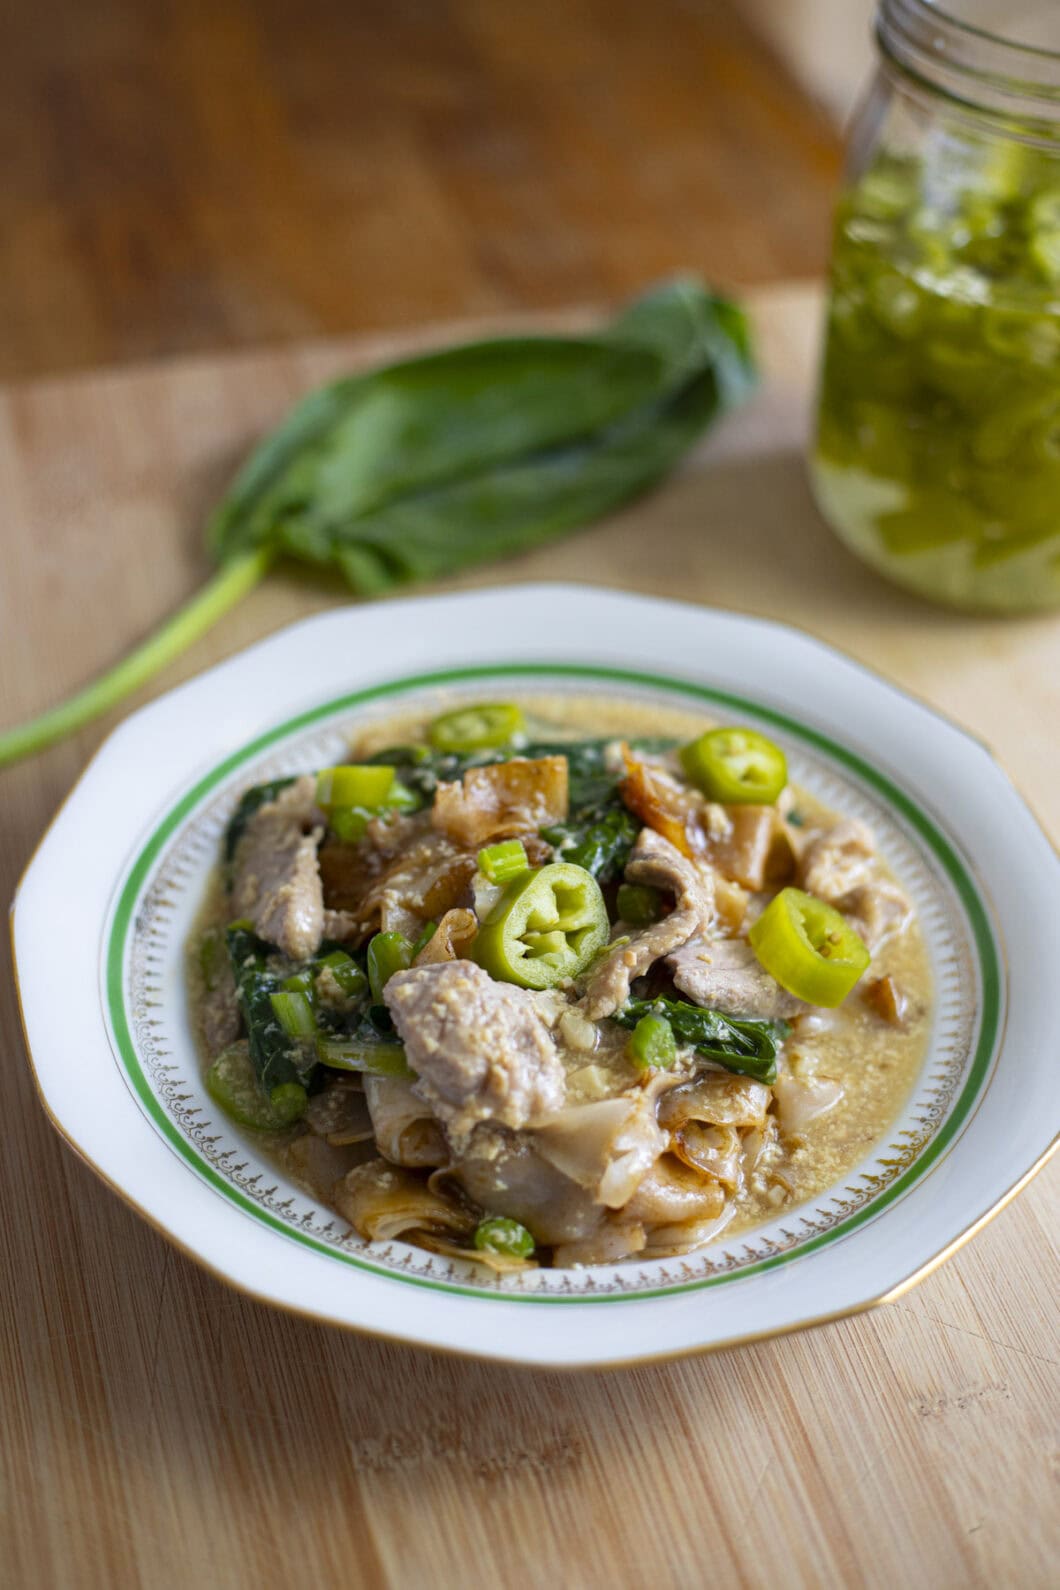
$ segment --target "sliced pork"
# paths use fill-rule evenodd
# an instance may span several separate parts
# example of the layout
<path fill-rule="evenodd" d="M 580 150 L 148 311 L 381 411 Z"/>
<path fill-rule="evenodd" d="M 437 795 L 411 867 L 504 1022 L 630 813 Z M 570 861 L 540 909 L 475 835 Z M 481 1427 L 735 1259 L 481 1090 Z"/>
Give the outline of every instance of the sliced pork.
<path fill-rule="evenodd" d="M 315 801 L 315 778 L 307 774 L 297 779 L 250 816 L 233 858 L 232 893 L 232 916 L 250 918 L 258 935 L 295 960 L 313 955 L 319 947 L 324 930 L 324 901 L 317 851 L 324 832 L 324 818 Z"/>
<path fill-rule="evenodd" d="M 514 1128 L 524 1127 L 563 1109 L 566 1081 L 557 1048 L 533 995 L 522 988 L 497 982 L 471 961 L 455 960 L 398 971 L 387 983 L 383 997 L 407 1050 L 409 1064 L 417 1074 L 416 1089 L 456 1140 L 464 1140 L 478 1121 L 490 1120 Z"/>
<path fill-rule="evenodd" d="M 743 940 L 712 940 L 696 936 L 669 956 L 667 961 L 676 987 L 696 1004 L 736 1017 L 787 1018 L 807 1008 L 804 1003 L 783 989 L 759 963 L 750 944 Z"/>
<path fill-rule="evenodd" d="M 653 887 L 675 895 L 675 906 L 668 916 L 632 935 L 628 942 L 616 944 L 592 974 L 585 995 L 585 1012 L 591 1020 L 602 1019 L 621 1007 L 629 997 L 631 983 L 650 969 L 652 965 L 694 935 L 709 928 L 714 916 L 714 879 L 709 867 L 684 855 L 672 842 L 650 827 L 642 829 L 626 866 L 625 875 L 629 882 Z"/>

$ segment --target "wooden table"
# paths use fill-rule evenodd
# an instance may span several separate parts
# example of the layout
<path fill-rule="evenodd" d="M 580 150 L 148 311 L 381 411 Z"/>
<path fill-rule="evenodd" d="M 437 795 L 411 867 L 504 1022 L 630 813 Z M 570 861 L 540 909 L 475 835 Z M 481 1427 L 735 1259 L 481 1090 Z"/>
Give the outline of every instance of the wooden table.
<path fill-rule="evenodd" d="M 6 179 L 0 186 L 0 379 L 164 355 L 614 298 L 680 266 L 700 269 L 713 280 L 756 283 L 823 270 L 840 157 L 839 134 L 793 85 L 744 20 L 737 0 L 283 0 L 37 0 L 5 7 L 0 133 Z"/>
<path fill-rule="evenodd" d="M 0 1169 L 3 1322 L 0 1328 L 0 1581 L 15 1586 L 339 1585 L 552 1587 L 742 1585 L 1045 1586 L 1059 1546 L 1049 1469 L 1056 1459 L 1059 1167 L 1055 1165 L 953 1261 L 891 1307 L 799 1336 L 667 1366 L 573 1378 L 474 1365 L 379 1344 L 274 1313 L 227 1290 L 172 1250 L 102 1186 L 48 1128 L 23 1061 L 13 991 L 6 975 L 0 993 L 7 1129 Z M 837 547 L 809 504 L 801 460 L 818 304 L 813 290 L 793 287 L 754 300 L 769 378 L 760 397 L 658 494 L 602 526 L 462 583 L 570 576 L 792 618 L 926 696 L 991 741 L 1055 837 L 1060 834 L 1060 623 L 976 621 L 933 610 L 882 585 Z M 0 398 L 0 452 L 6 564 L 0 594 L 0 722 L 50 703 L 153 624 L 204 575 L 198 526 L 236 454 L 304 386 L 394 344 L 301 347 L 27 385 Z M 0 891 L 7 895 L 49 816 L 105 729 L 100 727 L 0 776 Z M 295 576 L 276 576 L 160 683 L 169 685 L 282 623 L 343 598 Z M 65 950 L 56 929 L 57 985 Z"/>

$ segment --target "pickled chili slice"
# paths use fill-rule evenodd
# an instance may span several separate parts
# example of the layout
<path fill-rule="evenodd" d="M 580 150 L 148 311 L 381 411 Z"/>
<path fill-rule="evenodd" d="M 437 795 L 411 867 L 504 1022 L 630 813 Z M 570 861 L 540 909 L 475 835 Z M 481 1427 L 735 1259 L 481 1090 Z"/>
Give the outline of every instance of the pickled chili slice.
<path fill-rule="evenodd" d="M 551 988 L 578 975 L 608 942 L 610 927 L 606 906 L 599 886 L 590 873 L 572 863 L 558 862 L 525 874 L 512 882 L 482 925 L 470 954 L 494 978 L 536 990 Z"/>
<path fill-rule="evenodd" d="M 431 746 L 439 752 L 464 754 L 482 750 L 501 748 L 513 744 L 525 729 L 524 715 L 518 705 L 511 703 L 488 703 L 456 709 L 433 720 L 428 731 Z"/>
<path fill-rule="evenodd" d="M 842 1003 L 870 964 L 870 953 L 863 941 L 837 909 L 793 886 L 782 889 L 752 925 L 748 937 L 760 963 L 784 989 L 808 1003 L 832 1008 Z"/>
<path fill-rule="evenodd" d="M 681 750 L 680 759 L 686 774 L 711 800 L 726 804 L 770 804 L 775 801 L 787 783 L 787 766 L 784 752 L 766 737 L 751 728 L 731 727 L 709 730 Z"/>

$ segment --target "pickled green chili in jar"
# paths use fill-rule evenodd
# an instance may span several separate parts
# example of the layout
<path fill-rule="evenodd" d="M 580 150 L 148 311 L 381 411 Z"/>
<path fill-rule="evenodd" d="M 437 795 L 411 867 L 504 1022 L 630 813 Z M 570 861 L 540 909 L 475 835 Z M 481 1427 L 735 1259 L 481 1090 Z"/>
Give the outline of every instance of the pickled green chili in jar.
<path fill-rule="evenodd" d="M 982 31 L 984 5 L 950 3 L 944 17 L 929 0 L 883 0 L 878 31 L 883 64 L 852 136 L 852 170 L 837 211 L 812 476 L 818 504 L 840 537 L 873 567 L 926 597 L 967 608 L 1015 612 L 1060 605 L 1060 5 L 1048 8 L 1033 49 Z"/>

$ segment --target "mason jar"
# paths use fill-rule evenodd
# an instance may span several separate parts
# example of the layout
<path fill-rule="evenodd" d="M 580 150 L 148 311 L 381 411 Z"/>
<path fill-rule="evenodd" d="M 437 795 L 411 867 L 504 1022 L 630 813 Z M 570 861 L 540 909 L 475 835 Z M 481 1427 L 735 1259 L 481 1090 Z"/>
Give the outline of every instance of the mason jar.
<path fill-rule="evenodd" d="M 1037 6 L 969 0 L 882 0 L 877 18 L 878 70 L 852 127 L 845 184 L 837 207 L 829 300 L 811 471 L 817 504 L 841 539 L 879 572 L 924 596 L 964 608 L 1016 612 L 1060 606 L 1060 0 Z"/>

